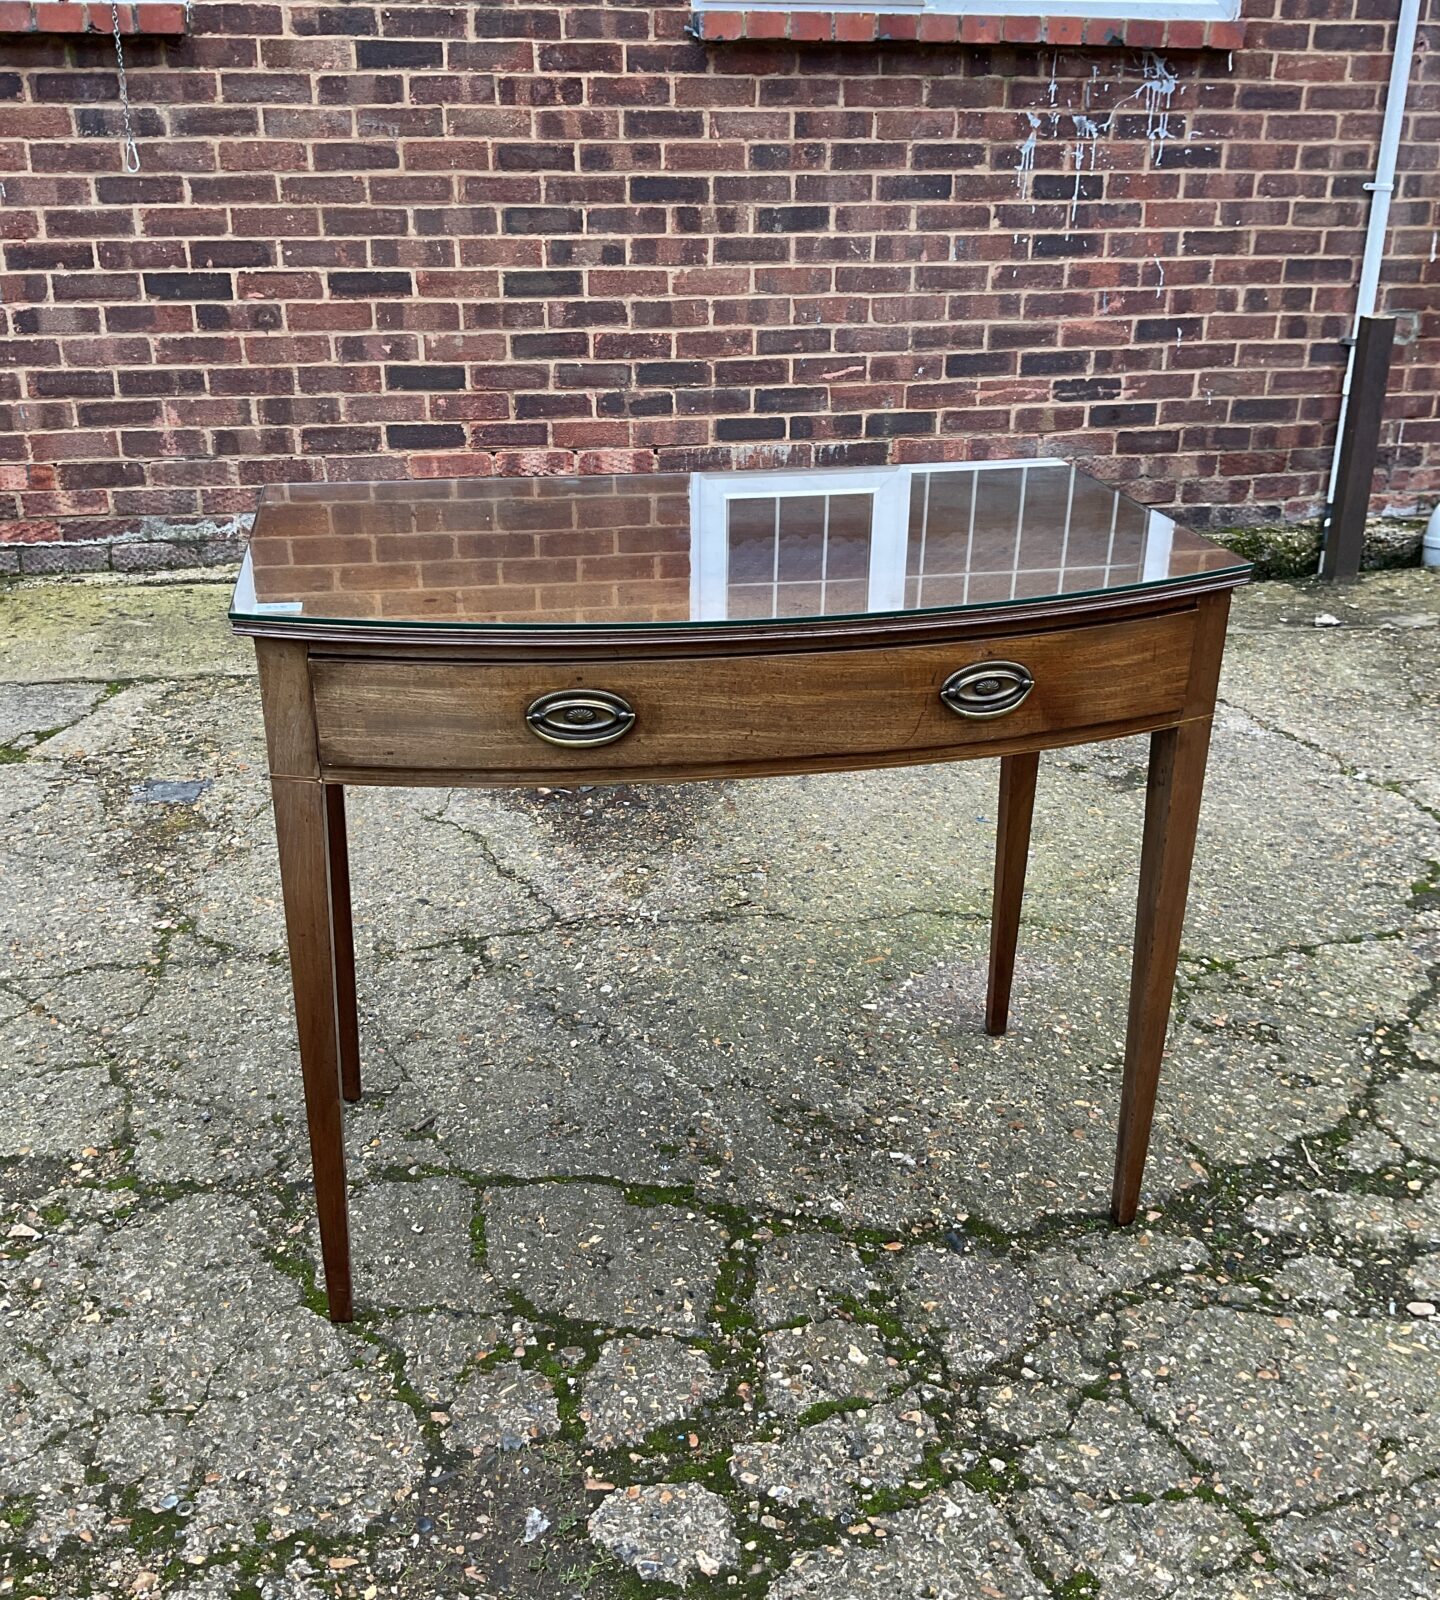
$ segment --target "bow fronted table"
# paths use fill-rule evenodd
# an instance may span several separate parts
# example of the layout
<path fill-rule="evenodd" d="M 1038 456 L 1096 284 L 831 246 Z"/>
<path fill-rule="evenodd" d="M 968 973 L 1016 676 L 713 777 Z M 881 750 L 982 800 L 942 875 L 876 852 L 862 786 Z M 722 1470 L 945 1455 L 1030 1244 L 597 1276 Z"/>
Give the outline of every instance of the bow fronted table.
<path fill-rule="evenodd" d="M 342 1105 L 362 1093 L 344 800 L 347 785 L 504 786 L 672 782 L 999 758 L 999 816 L 985 1028 L 996 1035 L 1007 1027 L 1039 757 L 1044 749 L 1148 733 L 1151 747 L 1111 1218 L 1125 1225 L 1136 1213 L 1165 1041 L 1231 590 L 1248 578 L 1248 564 L 1065 463 L 1041 461 L 816 470 L 283 486 L 266 489 L 230 612 L 233 627 L 256 641 L 329 1315 L 349 1321 L 352 1301 Z"/>

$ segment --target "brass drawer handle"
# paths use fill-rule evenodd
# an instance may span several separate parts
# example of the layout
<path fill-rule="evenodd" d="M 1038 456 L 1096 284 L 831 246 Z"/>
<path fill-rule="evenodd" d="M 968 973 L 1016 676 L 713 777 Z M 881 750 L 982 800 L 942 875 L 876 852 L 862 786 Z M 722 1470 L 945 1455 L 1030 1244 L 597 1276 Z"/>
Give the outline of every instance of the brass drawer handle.
<path fill-rule="evenodd" d="M 630 731 L 636 720 L 636 713 L 623 698 L 605 691 L 557 691 L 540 697 L 528 707 L 525 717 L 530 730 L 537 737 L 552 744 L 569 747 L 599 746 L 616 741 Z"/>
<path fill-rule="evenodd" d="M 1011 712 L 1023 702 L 1034 686 L 1034 677 L 1022 664 L 1006 661 L 990 661 L 963 668 L 950 676 L 940 690 L 940 698 L 947 707 L 959 715 L 971 719 L 995 718 Z"/>

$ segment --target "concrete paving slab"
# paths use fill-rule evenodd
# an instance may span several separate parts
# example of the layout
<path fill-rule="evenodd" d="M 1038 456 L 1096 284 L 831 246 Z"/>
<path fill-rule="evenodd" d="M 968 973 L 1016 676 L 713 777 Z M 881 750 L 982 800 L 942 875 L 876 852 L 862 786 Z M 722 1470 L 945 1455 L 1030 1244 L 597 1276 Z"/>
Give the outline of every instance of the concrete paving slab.
<path fill-rule="evenodd" d="M 1440 775 L 1427 753 L 1440 749 L 1440 631 L 1436 613 L 1440 576 L 1431 571 L 1409 569 L 1337 591 L 1332 586 L 1279 584 L 1257 586 L 1241 600 L 1221 687 L 1222 697 L 1290 737 L 1330 752 L 1373 779 L 1394 785 L 1432 808 L 1440 806 Z M 1315 616 L 1338 616 L 1339 626 L 1315 627 Z"/>
<path fill-rule="evenodd" d="M 69 684 L 59 683 L 13 684 L 0 682 L 0 748 L 29 749 L 89 713 L 105 692 L 103 684 Z"/>
<path fill-rule="evenodd" d="M 725 1388 L 724 1377 L 713 1368 L 704 1352 L 665 1336 L 642 1338 L 634 1336 L 606 1341 L 584 1381 L 584 1398 L 579 1411 L 588 1448 L 606 1450 L 623 1444 L 640 1445 L 654 1429 L 692 1416 L 705 1402 L 717 1398 Z"/>
<path fill-rule="evenodd" d="M 995 772 L 982 765 L 660 790 L 367 793 L 352 796 L 365 1099 L 346 1111 L 361 1317 L 344 1331 L 323 1319 L 259 715 L 246 647 L 226 641 L 223 582 L 27 582 L 0 593 L 0 1105 L 0 1584 L 23 1599 L 115 1593 L 287 1600 L 627 1600 L 685 1592 L 705 1600 L 869 1600 L 976 1593 L 997 1600 L 1307 1600 L 1430 1595 L 1437 1581 L 1440 1151 L 1435 1112 L 1440 856 L 1433 777 L 1436 584 L 1431 576 L 1387 572 L 1343 591 L 1261 585 L 1238 600 L 1177 1005 L 1139 1227 L 1110 1231 L 1107 1209 L 1145 757 L 1140 740 L 1045 757 L 1010 1034 L 981 1033 Z"/>
<path fill-rule="evenodd" d="M 1137 1308 L 1123 1319 L 1132 1348 L 1124 1363 L 1137 1406 L 1264 1516 L 1330 1506 L 1350 1497 L 1417 1480 L 1433 1471 L 1440 1456 L 1440 1432 L 1435 1428 L 1440 1341 L 1424 1323 L 1353 1317 L 1277 1316 L 1227 1306 Z"/>
<path fill-rule="evenodd" d="M 496 1282 L 514 1287 L 541 1310 L 573 1321 L 675 1333 L 692 1333 L 706 1330 L 720 1254 L 727 1242 L 724 1229 L 699 1212 L 672 1205 L 631 1205 L 617 1189 L 593 1183 L 551 1184 L 489 1190 L 484 1197 L 487 1260 Z"/>

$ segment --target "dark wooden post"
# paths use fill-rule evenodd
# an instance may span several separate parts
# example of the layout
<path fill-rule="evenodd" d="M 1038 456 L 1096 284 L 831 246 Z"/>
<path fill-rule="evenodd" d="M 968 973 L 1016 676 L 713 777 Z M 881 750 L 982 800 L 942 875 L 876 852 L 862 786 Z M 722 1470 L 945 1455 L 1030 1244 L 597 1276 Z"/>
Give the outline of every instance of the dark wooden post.
<path fill-rule="evenodd" d="M 1368 316 L 1359 319 L 1349 398 L 1344 418 L 1334 499 L 1330 505 L 1319 576 L 1336 581 L 1355 580 L 1360 569 L 1365 525 L 1376 462 L 1396 322 L 1396 318 Z"/>

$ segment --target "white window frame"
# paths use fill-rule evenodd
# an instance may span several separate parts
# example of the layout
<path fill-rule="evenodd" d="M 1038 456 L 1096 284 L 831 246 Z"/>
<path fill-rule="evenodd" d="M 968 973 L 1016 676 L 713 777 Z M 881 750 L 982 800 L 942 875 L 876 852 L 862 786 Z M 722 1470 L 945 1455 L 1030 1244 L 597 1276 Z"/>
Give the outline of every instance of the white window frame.
<path fill-rule="evenodd" d="M 783 12 L 863 12 L 884 15 L 924 15 L 928 14 L 1000 16 L 1098 17 L 1115 19 L 1233 21 L 1240 16 L 1240 0 L 762 0 L 756 0 L 754 9 Z M 693 11 L 736 11 L 736 0 L 692 0 Z"/>
<path fill-rule="evenodd" d="M 837 469 L 818 472 L 784 470 L 691 475 L 691 616 L 701 620 L 725 620 L 728 615 L 728 552 L 729 502 L 736 499 L 779 499 L 865 493 L 873 496 L 872 531 L 867 600 L 867 610 L 896 610 L 903 606 L 910 481 L 906 467 Z"/>
<path fill-rule="evenodd" d="M 828 469 L 820 472 L 786 469 L 691 474 L 691 617 L 701 621 L 728 620 L 728 508 L 730 500 L 865 493 L 874 496 L 867 610 L 875 613 L 904 610 L 912 478 L 916 474 L 1069 467 L 1072 495 L 1075 466 L 1059 458 L 1024 458 L 966 462 L 919 463 L 877 468 Z M 1175 522 L 1160 512 L 1151 512 L 1147 523 L 1143 579 L 1162 577 L 1168 566 Z M 1024 512 L 1024 474 L 1016 533 L 1017 549 Z"/>

